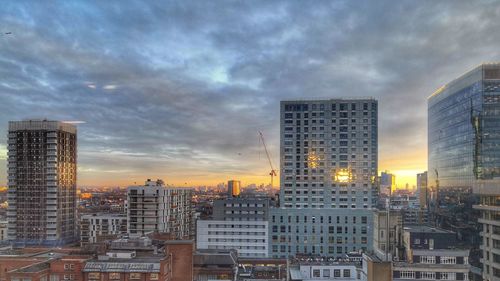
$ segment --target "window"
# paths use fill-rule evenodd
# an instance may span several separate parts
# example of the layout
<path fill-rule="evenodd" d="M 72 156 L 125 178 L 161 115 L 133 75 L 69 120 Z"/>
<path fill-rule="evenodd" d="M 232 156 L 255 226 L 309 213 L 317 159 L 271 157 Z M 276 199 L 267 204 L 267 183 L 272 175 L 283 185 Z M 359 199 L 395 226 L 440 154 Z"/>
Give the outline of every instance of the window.
<path fill-rule="evenodd" d="M 141 279 L 141 273 L 130 273 L 130 279 Z"/>
<path fill-rule="evenodd" d="M 318 269 L 314 269 L 313 272 L 313 277 L 320 277 L 320 270 Z"/>
<path fill-rule="evenodd" d="M 59 281 L 59 275 L 50 275 L 50 281 Z M 93 273 L 89 273 L 89 279 L 92 279 L 91 277 Z M 95 278 L 93 279 L 98 279 L 99 278 Z M 97 274 L 99 274 L 98 272 Z"/>
<path fill-rule="evenodd" d="M 344 269 L 343 272 L 343 277 L 351 277 L 351 273 L 349 269 Z"/>
<path fill-rule="evenodd" d="M 67 270 L 74 270 L 74 264 L 64 264 L 64 269 Z"/>
<path fill-rule="evenodd" d="M 119 280 L 120 278 L 120 273 L 114 272 L 113 273 L 109 273 L 109 279 L 112 280 Z"/>
<path fill-rule="evenodd" d="M 453 272 L 442 272 L 441 275 L 441 279 L 439 280 L 456 280 L 456 274 Z"/>
<path fill-rule="evenodd" d="M 436 278 L 435 272 L 421 272 L 420 279 L 431 279 L 431 280 Z"/>
<path fill-rule="evenodd" d="M 328 269 L 323 269 L 323 277 L 330 277 L 330 270 Z"/>
<path fill-rule="evenodd" d="M 334 277 L 341 277 L 341 273 L 340 269 L 334 269 Z"/>
<path fill-rule="evenodd" d="M 90 272 L 88 275 L 89 280 L 99 280 L 100 278 L 100 273 L 98 272 Z M 54 275 L 51 275 L 51 281 L 55 281 L 57 280 L 53 280 Z M 58 276 L 54 276 L 58 278 L 56 279 L 59 280 Z"/>
<path fill-rule="evenodd" d="M 442 256 L 440 259 L 440 263 L 443 264 L 456 264 L 456 257 Z"/>
<path fill-rule="evenodd" d="M 401 271 L 400 274 L 400 278 L 403 279 L 414 279 L 415 277 L 415 272 L 413 271 Z"/>
<path fill-rule="evenodd" d="M 436 262 L 435 256 L 421 256 L 420 259 L 420 263 L 427 264 L 435 264 Z"/>
<path fill-rule="evenodd" d="M 150 280 L 159 280 L 159 276 L 158 273 L 150 273 Z"/>

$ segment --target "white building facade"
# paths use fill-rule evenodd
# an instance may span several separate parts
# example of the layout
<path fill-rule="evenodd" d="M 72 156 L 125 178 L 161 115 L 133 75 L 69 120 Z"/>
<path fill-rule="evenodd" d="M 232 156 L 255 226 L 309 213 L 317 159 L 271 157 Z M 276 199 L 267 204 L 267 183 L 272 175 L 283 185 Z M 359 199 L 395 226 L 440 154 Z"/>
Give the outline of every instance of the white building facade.
<path fill-rule="evenodd" d="M 113 235 L 126 234 L 127 232 L 127 219 L 125 215 L 119 214 L 87 214 L 82 216 L 80 222 L 80 241 L 82 246 L 88 244 L 97 243 L 102 238 L 108 237 Z"/>
<path fill-rule="evenodd" d="M 199 220 L 197 223 L 197 236 L 196 243 L 197 249 L 236 249 L 239 257 L 254 258 L 263 258 L 268 257 L 268 221 L 237 221 L 215 220 Z"/>

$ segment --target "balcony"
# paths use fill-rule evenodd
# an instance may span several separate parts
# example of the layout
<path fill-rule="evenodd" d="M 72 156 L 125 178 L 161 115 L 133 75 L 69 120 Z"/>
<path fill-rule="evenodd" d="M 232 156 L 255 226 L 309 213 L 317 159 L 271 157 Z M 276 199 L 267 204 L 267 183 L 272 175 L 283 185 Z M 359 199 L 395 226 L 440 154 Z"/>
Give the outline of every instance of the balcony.
<path fill-rule="evenodd" d="M 55 138 L 48 138 L 47 141 L 48 144 L 57 144 L 57 139 Z"/>
<path fill-rule="evenodd" d="M 49 205 L 46 207 L 46 210 L 53 211 L 57 211 L 57 206 L 53 206 Z"/>
<path fill-rule="evenodd" d="M 17 152 L 12 150 L 8 151 L 7 155 L 10 157 L 13 157 L 17 155 Z"/>
<path fill-rule="evenodd" d="M 52 156 L 56 157 L 57 155 L 57 151 L 49 151 L 51 150 L 47 151 L 47 156 Z"/>
<path fill-rule="evenodd" d="M 57 138 L 57 133 L 55 132 L 51 132 L 47 134 L 47 138 Z"/>

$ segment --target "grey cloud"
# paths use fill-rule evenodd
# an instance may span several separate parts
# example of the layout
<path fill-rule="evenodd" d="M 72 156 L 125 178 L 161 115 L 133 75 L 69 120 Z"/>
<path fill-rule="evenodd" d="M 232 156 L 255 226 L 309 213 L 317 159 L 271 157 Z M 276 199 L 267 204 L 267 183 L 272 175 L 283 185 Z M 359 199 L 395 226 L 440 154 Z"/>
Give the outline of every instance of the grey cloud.
<path fill-rule="evenodd" d="M 88 122 L 80 126 L 80 161 L 87 181 L 99 170 L 123 177 L 133 170 L 137 176 L 145 172 L 170 172 L 185 175 L 221 175 L 240 173 L 266 174 L 267 167 L 260 154 L 257 130 L 265 132 L 276 166 L 278 162 L 278 115 L 280 99 L 316 97 L 375 96 L 379 101 L 381 156 L 406 153 L 426 147 L 426 97 L 439 86 L 481 62 L 500 59 L 499 6 L 489 1 L 376 1 L 304 1 L 300 2 L 278 1 L 186 1 L 148 4 L 141 1 L 106 1 L 93 3 L 72 1 L 61 5 L 45 5 L 33 3 L 9 3 L 0 14 L 0 25 L 14 34 L 1 37 L 0 52 L 0 123 L 5 124 L 0 132 L 4 137 L 8 120 L 38 117 L 67 120 L 83 120 Z M 1 173 L 0 181 L 5 181 L 5 173 Z"/>

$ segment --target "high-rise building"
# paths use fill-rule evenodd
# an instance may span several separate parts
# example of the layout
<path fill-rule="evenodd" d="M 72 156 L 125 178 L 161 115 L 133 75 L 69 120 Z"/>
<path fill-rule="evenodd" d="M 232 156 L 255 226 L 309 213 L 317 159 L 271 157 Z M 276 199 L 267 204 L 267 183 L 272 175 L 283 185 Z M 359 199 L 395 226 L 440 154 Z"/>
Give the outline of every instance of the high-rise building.
<path fill-rule="evenodd" d="M 9 240 L 17 244 L 30 245 L 62 245 L 76 241 L 76 188 L 77 166 L 77 130 L 75 126 L 64 122 L 41 120 L 9 121 L 8 144 L 8 232 Z"/>
<path fill-rule="evenodd" d="M 427 179 L 427 171 L 422 173 L 417 174 L 417 179 L 416 194 L 418 198 L 419 202 L 419 205 L 421 210 L 429 208 L 428 207 L 428 198 Z"/>
<path fill-rule="evenodd" d="M 462 202 L 465 193 L 473 192 L 481 196 L 481 203 L 474 207 L 482 212 L 479 221 L 482 225 L 483 275 L 484 280 L 500 280 L 500 253 L 496 254 L 500 248 L 500 240 L 498 236 L 500 232 L 500 138 L 500 63 L 482 64 L 442 87 L 430 96 L 428 100 L 428 186 L 432 195 L 430 204 L 435 212 L 442 203 L 443 198 L 452 198 L 457 197 L 456 202 Z M 447 196 L 439 196 L 445 192 Z"/>
<path fill-rule="evenodd" d="M 240 191 L 241 186 L 241 182 L 236 180 L 229 180 L 228 183 L 228 197 L 236 197 L 240 195 L 241 189 Z"/>
<path fill-rule="evenodd" d="M 192 200 L 193 190 L 189 188 L 175 188 L 165 186 L 163 180 L 151 181 L 149 178 L 143 186 L 129 186 L 127 192 L 127 198 L 128 202 L 127 215 L 128 231 L 131 237 L 142 236 L 150 232 L 168 233 L 174 238 L 178 239 L 194 237 L 194 226 Z"/>
<path fill-rule="evenodd" d="M 390 173 L 387 171 L 381 173 L 380 184 L 380 192 L 382 192 L 388 195 L 392 193 L 392 191 L 394 191 L 396 187 L 396 182 L 395 175 Z"/>
<path fill-rule="evenodd" d="M 271 249 L 270 255 L 274 257 L 283 257 L 299 254 L 308 254 L 338 257 L 351 251 L 371 249 L 373 216 L 370 209 L 375 206 L 378 193 L 378 188 L 376 183 L 378 146 L 377 135 L 377 100 L 369 99 L 342 99 L 285 101 L 281 101 L 280 184 L 280 208 L 270 209 L 270 223 L 272 227 L 270 233 Z"/>

